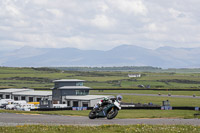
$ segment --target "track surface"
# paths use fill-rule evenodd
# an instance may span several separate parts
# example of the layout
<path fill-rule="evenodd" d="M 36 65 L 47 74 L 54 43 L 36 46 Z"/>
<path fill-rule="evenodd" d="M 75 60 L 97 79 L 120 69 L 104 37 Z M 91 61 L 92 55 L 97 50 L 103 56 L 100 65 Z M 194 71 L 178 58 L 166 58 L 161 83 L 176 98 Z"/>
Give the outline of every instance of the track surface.
<path fill-rule="evenodd" d="M 107 124 L 118 124 L 123 125 L 138 124 L 142 124 L 161 125 L 200 125 L 200 120 L 198 119 L 116 119 L 108 120 L 104 118 L 91 120 L 87 117 L 75 116 L 69 116 L 49 115 L 38 115 L 24 114 L 4 113 L 0 113 L 0 126 L 12 126 L 28 124 L 39 124 L 58 125 L 82 125 L 93 126 Z"/>
<path fill-rule="evenodd" d="M 163 95 L 153 94 L 144 94 L 130 93 L 93 93 L 96 94 L 110 94 L 117 95 L 115 94 L 120 95 L 128 95 L 143 96 L 149 96 L 164 97 L 172 97 L 183 98 L 187 98 L 200 99 L 200 96 L 194 96 L 196 97 L 184 95 L 170 95 L 172 96 L 165 95 L 161 94 Z"/>

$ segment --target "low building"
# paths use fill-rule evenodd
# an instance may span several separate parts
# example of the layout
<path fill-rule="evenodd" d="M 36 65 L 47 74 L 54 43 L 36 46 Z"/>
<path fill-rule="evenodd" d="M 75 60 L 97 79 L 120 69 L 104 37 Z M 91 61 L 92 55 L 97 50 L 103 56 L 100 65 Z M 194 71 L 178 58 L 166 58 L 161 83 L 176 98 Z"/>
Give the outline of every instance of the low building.
<path fill-rule="evenodd" d="M 141 74 L 128 74 L 128 77 L 141 77 Z"/>
<path fill-rule="evenodd" d="M 43 99 L 45 98 L 46 99 L 52 100 L 52 91 L 25 91 L 21 92 L 17 92 L 13 93 L 14 100 L 26 100 L 28 102 L 38 102 Z"/>
<path fill-rule="evenodd" d="M 0 99 L 14 99 L 13 94 L 14 93 L 20 92 L 24 92 L 33 91 L 33 89 L 20 89 L 13 88 L 9 89 L 4 89 L 0 90 Z"/>
<path fill-rule="evenodd" d="M 77 107 L 93 107 L 94 105 L 105 97 L 112 98 L 113 96 L 97 95 L 84 95 L 80 96 L 67 96 L 63 97 L 63 101 L 65 101 L 66 102 L 68 106 Z"/>

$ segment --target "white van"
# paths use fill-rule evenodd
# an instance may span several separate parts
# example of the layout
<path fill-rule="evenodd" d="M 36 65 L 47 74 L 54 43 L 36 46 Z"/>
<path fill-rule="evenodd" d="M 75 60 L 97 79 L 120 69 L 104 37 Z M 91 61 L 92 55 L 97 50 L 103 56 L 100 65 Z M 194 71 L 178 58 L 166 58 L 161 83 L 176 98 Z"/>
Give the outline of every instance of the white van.
<path fill-rule="evenodd" d="M 29 111 L 32 109 L 34 109 L 39 108 L 37 106 L 39 105 L 29 104 L 31 103 L 26 103 L 24 104 L 20 104 L 16 106 L 16 110 Z"/>
<path fill-rule="evenodd" d="M 6 106 L 7 105 L 15 100 L 11 99 L 1 99 L 0 102 L 0 108 L 5 108 Z"/>
<path fill-rule="evenodd" d="M 6 105 L 6 109 L 12 110 L 10 109 L 16 109 L 16 106 L 23 104 L 24 104 L 28 103 L 24 100 L 20 100 L 22 101 L 14 101 L 9 103 L 11 104 Z"/>

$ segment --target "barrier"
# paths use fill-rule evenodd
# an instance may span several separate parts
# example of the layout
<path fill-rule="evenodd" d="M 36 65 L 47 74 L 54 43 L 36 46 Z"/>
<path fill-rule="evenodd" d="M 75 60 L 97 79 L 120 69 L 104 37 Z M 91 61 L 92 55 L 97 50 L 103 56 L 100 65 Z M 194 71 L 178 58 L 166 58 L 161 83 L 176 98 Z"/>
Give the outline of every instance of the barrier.
<path fill-rule="evenodd" d="M 173 107 L 173 110 L 195 110 L 196 107 Z"/>
<path fill-rule="evenodd" d="M 102 89 L 97 88 L 95 89 L 89 89 L 92 90 L 102 90 L 100 91 L 107 90 L 142 90 L 140 91 L 144 90 L 148 90 L 161 91 L 200 91 L 200 89 L 138 89 L 134 88 L 136 89 L 132 88 L 126 88 L 120 89 L 122 88 L 109 88 L 105 89 L 107 88 L 104 89 L 100 88 Z"/>
<path fill-rule="evenodd" d="M 72 110 L 87 110 L 88 107 L 72 107 Z"/>
<path fill-rule="evenodd" d="M 122 107 L 122 110 L 128 110 L 141 109 L 148 109 L 146 110 L 150 109 L 148 110 L 160 109 L 160 107 Z"/>
<path fill-rule="evenodd" d="M 136 110 L 140 109 L 153 110 L 163 110 L 161 109 L 166 110 L 194 110 L 199 111 L 199 107 L 175 107 L 177 106 L 171 107 L 171 106 L 167 108 L 163 108 L 163 106 L 158 106 L 160 107 L 122 107 L 122 110 Z M 69 107 L 65 108 L 45 108 L 31 109 L 31 111 L 51 111 L 66 110 L 91 110 L 94 108 L 92 107 L 84 107 L 86 108 L 82 107 Z"/>
<path fill-rule="evenodd" d="M 66 110 L 72 110 L 72 107 L 68 107 L 66 108 L 41 108 L 35 109 L 31 109 L 31 111 L 53 111 Z"/>
<path fill-rule="evenodd" d="M 90 110 L 94 108 L 92 107 L 69 107 L 65 108 L 41 108 L 35 109 L 31 109 L 31 111 L 53 111 L 66 110 Z"/>
<path fill-rule="evenodd" d="M 200 91 L 200 89 L 144 89 L 130 88 L 126 88 L 120 89 L 122 88 L 117 88 L 111 89 L 113 88 L 109 88 L 101 89 L 97 88 L 95 89 L 89 89 L 92 90 L 102 90 L 100 91 L 107 90 L 142 90 L 140 91 L 144 90 L 148 90 L 161 91 Z M 37 90 L 50 90 L 48 89 L 38 88 L 40 89 L 34 89 Z M 7 89 L 9 88 L 0 88 L 0 90 Z"/>
<path fill-rule="evenodd" d="M 170 106 L 161 106 L 161 110 L 172 110 L 172 107 Z"/>

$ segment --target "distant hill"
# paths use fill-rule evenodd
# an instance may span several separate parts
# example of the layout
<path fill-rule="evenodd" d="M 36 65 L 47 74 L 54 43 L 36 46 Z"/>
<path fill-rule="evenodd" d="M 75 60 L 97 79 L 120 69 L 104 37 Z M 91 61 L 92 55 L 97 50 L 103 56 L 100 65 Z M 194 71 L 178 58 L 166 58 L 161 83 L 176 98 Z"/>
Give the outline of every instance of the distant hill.
<path fill-rule="evenodd" d="M 200 48 L 183 48 L 165 47 L 161 47 L 157 49 L 153 50 L 131 45 L 122 45 L 107 51 L 93 50 L 82 50 L 74 48 L 42 48 L 24 47 L 20 49 L 10 52 L 4 52 L 0 53 L 0 66 L 21 67 L 58 67 L 87 66 L 97 67 L 106 66 L 149 66 L 165 68 L 189 68 L 200 67 L 200 57 L 199 59 L 200 52 Z"/>

